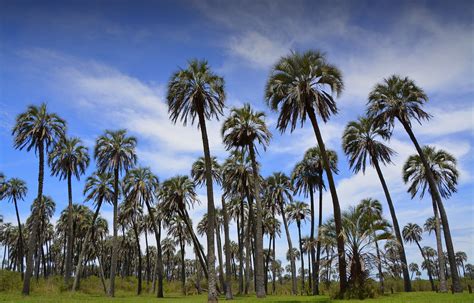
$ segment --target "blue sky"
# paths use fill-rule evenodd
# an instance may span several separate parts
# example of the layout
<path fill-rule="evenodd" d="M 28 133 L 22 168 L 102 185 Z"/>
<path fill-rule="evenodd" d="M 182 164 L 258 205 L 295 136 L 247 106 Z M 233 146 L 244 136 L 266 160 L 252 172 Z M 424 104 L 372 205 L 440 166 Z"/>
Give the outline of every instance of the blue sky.
<path fill-rule="evenodd" d="M 473 3 L 458 1 L 447 3 L 432 1 L 370 1 L 366 2 L 322 1 L 168 1 L 157 2 L 93 1 L 66 1 L 59 3 L 40 1 L 0 1 L 0 170 L 8 176 L 26 180 L 30 190 L 20 209 L 23 223 L 29 213 L 29 206 L 36 193 L 37 160 L 34 154 L 13 149 L 11 131 L 16 115 L 25 110 L 27 105 L 47 102 L 49 108 L 68 121 L 68 135 L 81 137 L 91 151 L 97 137 L 106 129 L 126 128 L 138 138 L 139 164 L 151 167 L 161 180 L 179 174 L 188 174 L 193 161 L 202 154 L 201 136 L 195 127 L 174 126 L 169 121 L 165 101 L 166 83 L 172 73 L 192 58 L 206 58 L 215 72 L 225 77 L 228 108 L 250 102 L 256 109 L 267 112 L 267 122 L 274 136 L 268 150 L 259 152 L 263 176 L 278 170 L 288 174 L 307 149 L 316 143 L 310 125 L 282 135 L 275 128 L 276 115 L 267 108 L 263 99 L 263 89 L 272 64 L 291 50 L 320 49 L 326 52 L 329 61 L 339 66 L 344 76 L 345 90 L 338 100 L 339 114 L 321 127 L 327 145 L 338 152 L 340 173 L 336 178 L 338 192 L 343 209 L 356 204 L 364 197 L 378 198 L 387 209 L 378 178 L 372 168 L 364 175 L 352 175 L 341 149 L 341 135 L 346 123 L 364 112 L 367 94 L 376 83 L 394 73 L 411 77 L 426 91 L 430 99 L 425 109 L 434 115 L 432 120 L 414 128 L 415 133 L 423 144 L 431 144 L 449 151 L 457 157 L 461 175 L 457 194 L 445 202 L 454 239 L 455 250 L 465 250 L 471 259 L 474 255 L 473 160 L 472 156 L 473 134 Z M 389 145 L 398 152 L 393 165 L 383 167 L 401 226 L 411 221 L 422 225 L 432 212 L 430 199 L 411 199 L 401 179 L 401 168 L 406 158 L 416 151 L 398 124 Z M 47 169 L 44 192 L 52 196 L 57 205 L 55 220 L 67 204 L 67 184 L 49 176 Z M 228 155 L 221 142 L 220 121 L 212 121 L 208 126 L 212 153 L 222 161 Z M 206 210 L 205 190 L 199 189 L 201 203 L 191 213 L 195 223 Z M 1 201 L 0 212 L 8 222 L 14 222 L 14 206 Z M 82 203 L 83 180 L 73 183 L 74 202 Z M 408 261 L 421 263 L 421 257 L 414 245 L 407 245 Z M 278 257 L 284 261 L 287 247 L 284 235 L 278 242 Z M 331 216 L 332 208 L 329 195 L 325 194 L 324 217 Z M 422 244 L 435 247 L 434 236 L 425 234 Z M 101 215 L 111 220 L 111 208 L 106 206 Z M 292 226 L 293 243 L 297 238 L 296 228 Z M 93 162 L 87 171 L 87 176 L 95 169 Z M 234 241 L 236 236 L 234 225 L 231 230 Z M 303 234 L 310 233 L 308 224 Z"/>

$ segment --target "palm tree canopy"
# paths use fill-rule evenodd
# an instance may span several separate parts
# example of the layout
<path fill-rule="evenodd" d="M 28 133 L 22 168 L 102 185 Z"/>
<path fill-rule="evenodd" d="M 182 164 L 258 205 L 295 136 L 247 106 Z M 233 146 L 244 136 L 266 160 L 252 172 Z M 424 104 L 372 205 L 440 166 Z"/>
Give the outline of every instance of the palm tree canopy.
<path fill-rule="evenodd" d="M 12 178 L 6 181 L 4 190 L 3 197 L 0 197 L 0 200 L 4 198 L 8 199 L 10 202 L 19 200 L 23 200 L 27 193 L 27 187 L 26 182 L 18 178 Z"/>
<path fill-rule="evenodd" d="M 291 180 L 295 193 L 303 193 L 306 198 L 309 192 L 315 188 L 319 184 L 323 182 L 317 169 L 317 167 L 311 159 L 304 159 L 296 164 L 292 172 L 291 176 Z"/>
<path fill-rule="evenodd" d="M 289 55 L 281 58 L 273 68 L 265 89 L 265 97 L 268 105 L 274 110 L 280 112 L 277 124 L 277 128 L 283 133 L 290 124 L 290 128 L 293 132 L 299 120 L 302 125 L 306 119 L 307 112 L 310 108 L 315 110 L 320 115 L 324 122 L 328 121 L 330 116 L 337 113 L 337 106 L 332 94 L 340 95 L 343 89 L 343 84 L 341 71 L 336 67 L 328 63 L 325 57 L 325 54 L 319 51 L 310 50 L 303 53 L 297 52 L 293 52 Z"/>
<path fill-rule="evenodd" d="M 167 101 L 168 101 L 170 119 L 175 123 L 180 119 L 186 126 L 188 118 L 193 125 L 197 115 L 202 112 L 206 120 L 210 120 L 214 116 L 217 120 L 223 112 L 225 98 L 224 79 L 211 71 L 207 61 L 194 59 L 189 61 L 187 69 L 181 69 L 173 74 L 170 79 L 168 85 Z"/>
<path fill-rule="evenodd" d="M 79 138 L 68 138 L 64 137 L 58 142 L 50 153 L 48 159 L 49 166 L 51 167 L 51 174 L 55 176 L 59 176 L 60 180 L 67 178 L 68 174 L 75 176 L 79 181 L 80 175 L 84 174 L 86 169 L 89 164 L 90 160 L 87 147 L 84 146 Z"/>
<path fill-rule="evenodd" d="M 150 168 L 144 167 L 139 167 L 129 171 L 124 179 L 124 194 L 130 199 L 137 201 L 138 204 L 143 205 L 143 203 L 151 203 L 155 199 L 159 186 L 159 182 L 158 177 L 151 172 Z"/>
<path fill-rule="evenodd" d="M 358 121 L 353 121 L 349 122 L 345 129 L 342 137 L 343 143 L 343 149 L 349 159 L 349 163 L 355 174 L 361 170 L 365 174 L 366 164 L 368 162 L 372 165 L 376 162 L 380 162 L 384 164 L 391 163 L 391 156 L 395 154 L 393 150 L 381 142 L 376 138 L 381 138 L 385 140 L 389 139 L 391 134 L 386 125 L 373 123 L 372 119 L 365 117 L 359 117 Z"/>
<path fill-rule="evenodd" d="M 230 115 L 223 124 L 222 131 L 223 141 L 227 148 L 229 150 L 235 147 L 242 147 L 240 148 L 248 147 L 255 144 L 255 141 L 262 145 L 265 150 L 271 138 L 271 134 L 267 128 L 264 119 L 266 115 L 262 112 L 254 111 L 247 102 L 242 108 L 232 108 Z"/>
<path fill-rule="evenodd" d="M 205 161 L 204 157 L 200 157 L 193 163 L 191 171 L 191 176 L 194 180 L 196 184 L 200 186 L 206 183 L 206 179 Z M 222 182 L 221 172 L 221 168 L 218 162 L 216 157 L 212 157 L 211 160 L 211 172 L 213 180 L 219 184 L 223 183 Z"/>
<path fill-rule="evenodd" d="M 293 189 L 290 180 L 283 172 L 277 172 L 270 176 L 266 179 L 267 189 L 269 194 L 269 198 L 275 203 L 280 206 L 282 206 L 286 203 L 292 201 L 292 195 Z"/>
<path fill-rule="evenodd" d="M 382 205 L 378 200 L 371 198 L 366 198 L 361 201 L 358 206 L 360 210 L 363 215 L 367 216 L 373 220 L 381 219 L 382 217 Z"/>
<path fill-rule="evenodd" d="M 403 237 L 406 242 L 417 242 L 421 241 L 422 237 L 422 233 L 423 231 L 421 227 L 418 224 L 414 223 L 408 223 L 403 229 L 402 233 Z"/>
<path fill-rule="evenodd" d="M 14 136 L 14 147 L 21 150 L 26 147 L 27 151 L 29 151 L 34 147 L 36 152 L 42 143 L 47 148 L 52 147 L 57 141 L 64 137 L 67 123 L 56 114 L 47 112 L 47 104 L 43 103 L 38 107 L 32 105 L 28 107 L 27 111 L 17 116 L 15 125 L 11 134 Z"/>
<path fill-rule="evenodd" d="M 457 162 L 454 156 L 441 149 L 437 150 L 434 146 L 424 146 L 422 149 L 431 170 L 440 194 L 443 198 L 447 198 L 451 196 L 451 194 L 457 191 L 456 187 L 459 173 L 456 167 Z M 425 195 L 426 189 L 430 190 L 428 183 L 427 176 L 425 172 L 425 168 L 418 154 L 414 154 L 409 157 L 403 168 L 403 179 L 405 183 L 410 183 L 408 190 L 412 197 L 413 198 L 418 192 L 421 198 Z"/>
<path fill-rule="evenodd" d="M 397 75 L 392 75 L 376 85 L 369 95 L 367 104 L 368 106 L 367 113 L 369 117 L 373 118 L 376 124 L 388 123 L 389 126 L 393 127 L 396 118 L 411 127 L 411 118 L 419 123 L 423 120 L 428 120 L 431 116 L 421 108 L 429 99 L 423 90 L 415 84 L 415 82 L 407 77 L 403 78 Z"/>
<path fill-rule="evenodd" d="M 103 172 L 107 171 L 112 172 L 116 169 L 120 172 L 123 170 L 127 171 L 131 167 L 135 166 L 137 159 L 136 151 L 135 149 L 137 142 L 136 138 L 131 136 L 127 136 L 127 131 L 124 129 L 115 131 L 106 130 L 104 135 L 100 136 L 97 140 L 94 152 L 94 157 L 97 162 L 98 169 Z"/>
<path fill-rule="evenodd" d="M 83 193 L 85 197 L 85 201 L 93 200 L 94 203 L 104 202 L 111 203 L 113 199 L 114 195 L 114 181 L 113 177 L 111 173 L 102 172 L 95 172 L 87 178 L 84 189 Z"/>
<path fill-rule="evenodd" d="M 163 182 L 161 190 L 159 195 L 162 201 L 163 209 L 167 211 L 185 210 L 187 206 L 191 207 L 197 202 L 199 203 L 195 189 L 195 185 L 193 181 L 187 176 L 177 176 Z"/>
<path fill-rule="evenodd" d="M 289 222 L 297 222 L 298 224 L 306 220 L 306 219 L 310 214 L 310 210 L 307 204 L 303 202 L 299 201 L 294 201 L 294 202 L 288 205 L 285 212 L 286 213 L 289 220 Z"/>

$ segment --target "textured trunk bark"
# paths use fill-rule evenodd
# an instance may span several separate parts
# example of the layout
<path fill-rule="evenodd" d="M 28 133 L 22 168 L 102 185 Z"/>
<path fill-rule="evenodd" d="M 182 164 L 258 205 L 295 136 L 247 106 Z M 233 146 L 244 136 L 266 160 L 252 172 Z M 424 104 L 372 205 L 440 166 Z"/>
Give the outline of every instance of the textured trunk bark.
<path fill-rule="evenodd" d="M 19 268 L 21 272 L 21 278 L 23 282 L 24 277 L 24 273 L 23 254 L 23 239 L 21 223 L 16 199 L 14 196 L 13 200 L 15 208 L 19 232 L 18 249 L 18 254 Z"/>
<path fill-rule="evenodd" d="M 382 269 L 382 265 L 381 261 L 380 252 L 377 240 L 375 240 L 376 253 L 377 257 L 377 266 L 379 275 L 380 291 L 381 294 L 384 294 L 384 279 Z M 374 234 L 374 240 L 376 237 L 375 232 Z"/>
<path fill-rule="evenodd" d="M 391 196 L 386 183 L 380 167 L 378 162 L 375 157 L 371 156 L 371 159 L 375 167 L 383 189 L 389 208 L 393 224 L 393 228 L 398 242 L 399 242 L 399 252 L 402 265 L 402 271 L 404 282 L 404 288 L 405 292 L 409 292 L 412 290 L 411 285 L 408 269 L 405 251 L 401 234 L 394 206 L 392 201 Z"/>
<path fill-rule="evenodd" d="M 33 256 L 37 242 L 38 236 L 39 220 L 34 220 L 30 234 L 28 245 L 28 250 L 26 266 L 25 277 L 23 283 L 23 287 L 22 291 L 23 295 L 29 295 L 30 291 L 30 286 L 31 278 L 33 271 Z M 39 162 L 38 185 L 38 193 L 37 195 L 38 203 L 42 203 L 43 188 L 44 172 L 44 142 L 40 141 L 38 146 L 39 156 Z M 36 212 L 31 215 L 35 216 Z"/>
<path fill-rule="evenodd" d="M 204 109 L 198 110 L 199 126 L 201 130 L 203 144 L 206 173 L 206 183 L 208 207 L 208 222 L 207 239 L 208 251 L 207 258 L 208 284 L 208 302 L 217 302 L 218 298 L 215 264 L 215 245 L 214 241 L 215 225 L 215 210 L 213 194 L 212 167 L 211 162 L 211 158 L 204 114 Z"/>
<path fill-rule="evenodd" d="M 244 208 L 243 203 L 243 199 L 241 199 L 241 209 L 240 214 L 242 218 L 240 221 L 238 217 L 237 219 L 237 226 L 238 236 L 239 258 L 239 277 L 238 279 L 239 283 L 239 287 L 238 294 L 242 294 L 244 291 L 244 264 L 243 243 L 244 233 L 243 220 Z"/>
<path fill-rule="evenodd" d="M 452 241 L 448 219 L 447 215 L 438 190 L 432 171 L 420 146 L 409 124 L 401 119 L 399 119 L 409 136 L 415 146 L 416 149 L 424 166 L 426 175 L 430 190 L 431 195 L 436 202 L 439 209 L 441 220 L 443 227 L 443 231 L 445 239 L 448 256 L 449 263 L 451 271 L 451 276 L 453 287 L 453 292 L 462 292 L 462 287 L 457 270 L 454 250 Z"/>
<path fill-rule="evenodd" d="M 321 135 L 319 127 L 314 110 L 311 106 L 307 111 L 310 119 L 312 123 L 313 128 L 321 153 L 323 160 L 323 164 L 326 174 L 331 195 L 333 202 L 334 216 L 337 238 L 338 261 L 340 282 L 340 288 L 339 286 L 340 296 L 341 296 L 345 293 L 347 286 L 346 265 L 345 256 L 344 239 L 342 233 L 342 222 L 340 206 L 338 198 L 335 184 L 330 166 L 323 139 Z"/>
<path fill-rule="evenodd" d="M 144 231 L 145 238 L 145 242 L 146 248 L 145 247 L 146 261 L 146 277 L 147 287 L 150 281 L 150 276 L 151 272 L 150 265 L 149 248 L 148 241 L 148 231 L 146 228 Z"/>
<path fill-rule="evenodd" d="M 73 239 L 72 229 L 73 221 L 73 208 L 72 193 L 72 189 L 71 172 L 67 172 L 68 195 L 68 216 L 67 220 L 68 228 L 67 234 L 68 234 L 67 246 L 66 255 L 66 260 L 65 271 L 64 282 L 68 288 L 71 285 L 69 285 L 72 269 L 72 257 L 73 249 L 72 245 Z"/>
<path fill-rule="evenodd" d="M 288 225 L 285 214 L 284 209 L 282 204 L 281 203 L 280 208 L 281 214 L 285 229 L 288 245 L 290 253 L 293 249 L 291 238 L 288 227 Z M 293 295 L 297 295 L 297 288 L 296 273 L 296 269 L 295 262 L 294 258 L 291 258 L 290 262 L 292 279 L 292 293 Z"/>
<path fill-rule="evenodd" d="M 222 247 L 222 243 L 221 238 L 220 229 L 218 224 L 215 225 L 216 229 L 216 238 L 218 254 L 219 272 L 219 280 L 221 284 L 221 288 L 225 291 L 225 286 L 226 288 L 224 277 L 224 272 L 223 268 L 224 264 L 223 265 Z"/>
<path fill-rule="evenodd" d="M 309 190 L 311 209 L 311 229 L 310 234 L 311 248 L 309 252 L 308 252 L 311 257 L 312 262 L 308 263 L 308 268 L 311 268 L 311 273 L 309 276 L 310 281 L 309 282 L 309 286 L 312 291 L 312 295 L 318 295 L 318 288 L 316 264 L 316 253 L 314 245 L 315 235 L 315 215 L 314 196 L 314 192 L 313 185 L 311 185 Z"/>
<path fill-rule="evenodd" d="M 316 284 L 315 291 L 316 289 L 316 295 L 319 295 L 319 289 L 320 271 L 320 267 L 321 247 L 321 243 L 319 238 L 319 234 L 322 224 L 322 214 L 323 192 L 323 170 L 319 171 L 319 176 L 321 181 L 319 184 L 319 203 L 318 224 L 318 229 L 317 250 L 316 257 L 315 276 L 314 280 L 316 281 L 312 282 Z"/>
<path fill-rule="evenodd" d="M 251 201 L 248 201 L 249 215 L 246 226 L 245 248 L 246 249 L 245 254 L 245 285 L 244 294 L 248 294 L 249 289 L 250 285 L 250 267 L 251 245 L 251 226 L 250 226 L 253 222 L 253 213 L 252 209 L 253 209 Z"/>
<path fill-rule="evenodd" d="M 263 241 L 262 222 L 263 218 L 262 213 L 262 208 L 260 194 L 259 176 L 256 159 L 254 147 L 253 145 L 249 145 L 249 152 L 252 164 L 254 187 L 254 193 L 256 204 L 256 223 L 255 246 L 256 254 L 255 259 L 255 263 L 256 289 L 256 295 L 258 298 L 262 298 L 266 297 L 264 281 L 263 262 Z"/>
<path fill-rule="evenodd" d="M 304 259 L 302 247 L 301 230 L 301 222 L 299 221 L 297 221 L 298 234 L 299 238 L 299 246 L 300 254 L 301 268 L 302 286 L 301 291 L 301 295 L 303 295 L 305 287 L 305 283 L 304 264 Z"/>
<path fill-rule="evenodd" d="M 276 232 L 274 232 L 273 238 L 274 236 L 272 251 L 272 294 L 275 294 L 276 292 L 276 270 L 275 266 L 276 262 L 276 244 L 275 246 L 276 239 L 275 241 L 276 236 Z M 275 220 L 275 206 L 272 206 L 272 216 Z"/>
<path fill-rule="evenodd" d="M 221 200 L 222 206 L 224 225 L 224 241 L 225 263 L 225 285 L 226 299 L 229 300 L 233 299 L 231 275 L 232 275 L 231 262 L 230 240 L 229 229 L 229 218 L 227 210 L 227 206 L 223 195 Z"/>
<path fill-rule="evenodd" d="M 433 198 L 432 200 L 432 204 L 434 213 L 435 221 L 435 232 L 437 247 L 437 252 L 438 258 L 439 268 L 445 268 L 445 262 L 442 243 L 441 236 L 441 231 L 440 224 L 439 215 L 436 202 Z M 439 291 L 443 293 L 448 292 L 446 278 L 444 270 L 439 270 L 439 278 L 440 284 Z"/>
<path fill-rule="evenodd" d="M 117 166 L 114 170 L 114 190 L 113 213 L 113 236 L 112 251 L 110 273 L 110 283 L 108 291 L 110 297 L 115 297 L 115 278 L 117 266 L 118 252 L 118 210 L 118 201 L 119 189 L 118 185 L 119 179 L 119 171 Z"/>

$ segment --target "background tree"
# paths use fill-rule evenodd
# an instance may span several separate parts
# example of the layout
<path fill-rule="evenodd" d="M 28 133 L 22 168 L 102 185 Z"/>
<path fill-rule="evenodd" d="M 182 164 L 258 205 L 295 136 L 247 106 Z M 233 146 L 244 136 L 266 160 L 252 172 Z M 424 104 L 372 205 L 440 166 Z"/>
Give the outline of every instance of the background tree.
<path fill-rule="evenodd" d="M 64 136 L 67 123 L 56 114 L 48 112 L 46 104 L 42 103 L 39 107 L 32 105 L 28 107 L 27 111 L 17 116 L 15 125 L 12 132 L 14 139 L 14 147 L 21 150 L 25 148 L 28 152 L 34 149 L 36 154 L 38 154 L 39 165 L 38 178 L 38 189 L 37 200 L 41 202 L 43 195 L 44 169 L 44 153 L 54 146 L 58 140 Z M 30 282 L 33 271 L 33 255 L 38 238 L 38 231 L 40 222 L 34 221 L 31 227 L 28 239 L 28 250 L 26 262 L 26 268 L 22 293 L 29 296 L 30 288 Z M 35 213 L 31 215 L 35 218 Z"/>
<path fill-rule="evenodd" d="M 341 211 L 334 180 L 325 146 L 317 119 L 316 112 L 324 122 L 327 122 L 332 114 L 337 114 L 337 106 L 332 94 L 337 96 L 342 92 L 343 86 L 342 75 L 337 67 L 327 62 L 324 53 L 310 50 L 303 53 L 294 52 L 287 56 L 281 58 L 274 66 L 265 88 L 265 98 L 272 109 L 280 112 L 277 124 L 278 129 L 283 133 L 290 125 L 290 131 L 294 130 L 298 122 L 304 123 L 308 114 L 313 127 L 324 165 L 333 202 L 335 221 L 338 237 L 337 245 L 339 260 L 340 294 L 344 293 L 347 285 L 346 266 L 344 251 L 344 240 L 341 233 Z"/>
<path fill-rule="evenodd" d="M 214 207 L 211 157 L 206 126 L 206 121 L 214 117 L 217 119 L 223 114 L 224 100 L 225 102 L 224 82 L 223 78 L 218 76 L 212 72 L 206 61 L 190 60 L 187 69 L 181 69 L 173 74 L 168 84 L 168 91 L 167 96 L 170 118 L 175 124 L 179 118 L 185 126 L 189 118 L 193 125 L 197 115 L 198 119 L 198 126 L 201 131 L 204 152 L 205 164 L 208 207 L 209 220 L 210 224 L 209 229 L 210 231 L 207 236 L 208 252 L 207 256 L 209 277 L 208 278 L 209 287 L 208 296 L 208 302 L 217 302 L 217 295 L 215 265 L 214 224 Z"/>

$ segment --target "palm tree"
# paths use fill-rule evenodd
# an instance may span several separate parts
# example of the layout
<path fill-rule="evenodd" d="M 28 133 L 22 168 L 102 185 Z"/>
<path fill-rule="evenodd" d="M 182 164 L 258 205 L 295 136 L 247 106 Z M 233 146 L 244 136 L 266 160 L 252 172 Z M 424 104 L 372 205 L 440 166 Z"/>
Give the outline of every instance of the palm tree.
<path fill-rule="evenodd" d="M 0 173 L 0 200 L 4 199 L 4 195 L 6 190 L 6 179 L 5 175 L 1 172 Z M 2 223 L 1 221 L 0 223 Z"/>
<path fill-rule="evenodd" d="M 18 207 L 17 202 L 19 200 L 24 200 L 27 193 L 27 187 L 25 181 L 17 178 L 13 178 L 6 181 L 4 187 L 3 193 L 0 197 L 0 199 L 8 199 L 9 201 L 14 203 L 17 220 L 19 234 L 18 243 L 18 259 L 20 267 L 21 274 L 22 280 L 24 275 L 23 252 L 23 243 L 24 239 L 22 233 L 22 227 L 19 215 Z"/>
<path fill-rule="evenodd" d="M 425 145 L 422 149 L 436 183 L 438 190 L 442 197 L 446 199 L 450 197 L 452 193 L 456 192 L 457 181 L 459 174 L 456 168 L 456 159 L 450 154 L 443 150 L 437 150 L 433 147 Z M 431 191 L 428 187 L 427 176 L 423 163 L 418 155 L 411 155 L 408 159 L 403 168 L 403 178 L 405 183 L 411 183 L 408 190 L 411 194 L 412 198 L 419 193 L 422 199 L 427 188 L 431 195 Z M 434 215 L 435 234 L 437 245 L 439 267 L 444 269 L 445 265 L 441 236 L 441 227 L 439 217 L 438 206 L 432 194 L 431 196 Z M 440 270 L 440 292 L 447 292 L 446 278 L 443 270 Z M 453 270 L 457 272 L 457 266 Z M 451 271 L 453 271 L 451 263 Z"/>
<path fill-rule="evenodd" d="M 455 253 L 457 265 L 463 269 L 463 277 L 466 277 L 466 273 L 464 263 L 467 262 L 467 255 L 466 253 L 462 251 L 459 251 Z"/>
<path fill-rule="evenodd" d="M 342 92 L 343 84 L 341 72 L 337 67 L 327 62 L 324 53 L 317 51 L 310 50 L 303 53 L 295 52 L 280 59 L 273 68 L 265 89 L 265 98 L 272 109 L 280 112 L 277 124 L 278 129 L 283 133 L 290 125 L 290 131 L 294 130 L 299 122 L 304 123 L 308 114 L 311 121 L 318 145 L 321 151 L 322 161 L 325 169 L 332 198 L 338 239 L 337 243 L 339 260 L 340 294 L 344 293 L 347 285 L 345 256 L 344 255 L 344 240 L 341 233 L 341 212 L 335 184 L 326 150 L 317 119 L 316 112 L 324 122 L 327 122 L 332 114 L 337 114 L 337 106 L 332 94 L 338 96 Z"/>
<path fill-rule="evenodd" d="M 450 268 L 456 267 L 454 250 L 447 216 L 435 178 L 425 155 L 412 130 L 411 120 L 414 120 L 421 124 L 421 120 L 428 120 L 431 116 L 422 109 L 423 104 L 427 102 L 428 98 L 424 91 L 419 87 L 412 80 L 407 77 L 404 78 L 394 75 L 377 84 L 369 95 L 368 108 L 367 112 L 369 117 L 373 118 L 376 124 L 382 124 L 387 123 L 392 129 L 396 119 L 400 122 L 409 136 L 415 147 L 426 172 L 426 180 L 429 186 L 432 197 L 435 201 L 439 210 L 449 258 Z M 452 274 L 453 290 L 457 292 L 462 292 L 462 288 L 457 271 L 452 269 Z"/>
<path fill-rule="evenodd" d="M 89 240 L 92 236 L 97 218 L 98 218 L 101 207 L 104 202 L 111 203 L 114 198 L 114 179 L 111 173 L 104 172 L 95 172 L 86 179 L 86 181 L 83 193 L 85 197 L 85 201 L 90 201 L 92 200 L 95 205 L 95 211 L 91 223 L 87 232 L 85 240 L 79 255 L 79 258 L 76 267 L 75 276 L 72 289 L 74 292 L 79 285 L 79 280 L 82 270 L 82 266 L 85 255 L 89 248 L 90 242 Z"/>
<path fill-rule="evenodd" d="M 51 174 L 54 176 L 59 176 L 59 180 L 67 179 L 68 189 L 68 200 L 69 210 L 71 213 L 68 217 L 68 235 L 66 255 L 66 261 L 64 281 L 68 286 L 71 275 L 72 267 L 72 258 L 73 250 L 72 245 L 73 241 L 72 234 L 72 206 L 73 202 L 72 195 L 72 176 L 75 176 L 77 180 L 80 180 L 80 176 L 85 173 L 85 171 L 90 161 L 88 153 L 88 149 L 84 146 L 79 138 L 69 138 L 65 137 L 58 142 L 49 155 L 48 160 L 49 165 L 51 168 Z"/>
<path fill-rule="evenodd" d="M 412 273 L 411 276 L 412 281 L 413 279 L 413 274 L 418 272 L 419 271 L 419 267 L 417 263 L 410 263 L 408 267 L 411 273 Z"/>
<path fill-rule="evenodd" d="M 175 123 L 180 119 L 185 126 L 189 119 L 193 125 L 197 115 L 198 121 L 198 126 L 201 131 L 204 152 L 205 164 L 208 207 L 209 220 L 210 224 L 207 237 L 208 251 L 208 265 L 209 279 L 208 302 L 217 302 L 217 285 L 215 269 L 214 222 L 214 207 L 211 157 L 206 126 L 206 121 L 214 117 L 217 119 L 223 114 L 224 100 L 225 102 L 224 82 L 223 78 L 213 73 L 206 61 L 190 60 L 187 69 L 181 69 L 173 74 L 168 84 L 168 91 L 167 96 L 170 118 Z"/>
<path fill-rule="evenodd" d="M 39 202 L 43 194 L 44 170 L 44 153 L 57 143 L 57 141 L 64 136 L 66 126 L 66 122 L 54 113 L 48 113 L 46 104 L 42 103 L 39 107 L 33 105 L 28 107 L 27 111 L 17 116 L 15 125 L 12 132 L 14 139 L 14 147 L 21 150 L 25 148 L 28 152 L 34 149 L 39 156 L 38 188 L 37 199 Z M 35 221 L 30 230 L 30 234 L 28 238 L 28 245 L 25 276 L 22 293 L 29 296 L 30 288 L 30 282 L 33 271 L 33 255 L 38 239 L 38 231 L 40 222 Z"/>
<path fill-rule="evenodd" d="M 225 121 L 222 128 L 223 141 L 228 150 L 235 148 L 240 148 L 249 154 L 252 166 L 253 180 L 253 193 L 256 204 L 256 221 L 255 248 L 256 254 L 255 259 L 256 293 L 257 297 L 261 298 L 265 297 L 264 264 L 263 257 L 262 210 L 260 184 L 260 180 L 256 158 L 256 142 L 262 145 L 265 150 L 271 138 L 271 134 L 268 130 L 264 121 L 265 115 L 263 112 L 256 112 L 251 108 L 250 104 L 246 104 L 241 108 L 233 108 L 229 116 Z M 252 209 L 249 201 L 249 209 Z"/>
<path fill-rule="evenodd" d="M 376 124 L 369 118 L 361 117 L 356 121 L 352 121 L 348 123 L 343 134 L 343 147 L 344 151 L 349 158 L 349 164 L 355 173 L 362 171 L 365 175 L 366 166 L 369 162 L 376 170 L 387 200 L 397 241 L 400 243 L 400 256 L 402 264 L 402 270 L 404 281 L 404 287 L 405 291 L 411 291 L 411 286 L 410 277 L 408 272 L 406 256 L 399 225 L 392 199 L 384 177 L 380 167 L 380 163 L 385 165 L 391 163 L 391 156 L 395 153 L 392 149 L 382 143 L 378 138 L 388 140 L 391 134 L 389 129 L 384 125 L 380 124 Z"/>
<path fill-rule="evenodd" d="M 422 239 L 422 232 L 423 232 L 421 227 L 415 223 L 408 223 L 403 229 L 403 237 L 406 243 L 407 242 L 415 242 L 418 247 L 423 258 L 425 262 L 428 262 L 426 255 L 421 247 L 419 243 Z M 432 290 L 433 292 L 435 289 L 434 283 L 433 281 L 431 269 L 428 266 L 427 270 Z"/>
<path fill-rule="evenodd" d="M 301 222 L 306 220 L 306 218 L 310 215 L 310 211 L 307 204 L 303 202 L 299 201 L 294 201 L 286 207 L 286 211 L 289 223 L 296 222 L 298 230 L 299 242 L 299 250 L 301 253 L 301 259 L 300 257 L 301 262 L 302 282 L 301 295 L 305 289 L 304 278 L 304 260 L 302 252 L 303 252 L 303 246 L 301 232 Z"/>
<path fill-rule="evenodd" d="M 113 131 L 107 130 L 104 134 L 97 139 L 94 153 L 94 157 L 96 161 L 99 172 L 108 172 L 113 173 L 114 179 L 114 189 L 113 206 L 114 210 L 113 219 L 113 241 L 110 274 L 110 285 L 108 291 L 109 296 L 114 297 L 115 293 L 115 277 L 117 265 L 118 251 L 119 245 L 117 237 L 118 221 L 117 223 L 118 213 L 119 183 L 119 175 L 123 172 L 127 172 L 130 168 L 136 164 L 137 158 L 135 149 L 137 141 L 135 137 L 127 136 L 127 131 L 123 130 Z"/>
<path fill-rule="evenodd" d="M 267 184 L 267 189 L 269 193 L 271 200 L 279 207 L 286 233 L 287 240 L 289 249 L 287 250 L 292 252 L 293 248 L 291 238 L 289 231 L 287 219 L 287 215 L 285 211 L 285 204 L 292 202 L 292 193 L 293 189 L 291 185 L 290 179 L 284 174 L 280 172 L 277 172 L 267 178 L 266 182 Z M 295 296 L 297 293 L 297 288 L 296 273 L 295 258 L 290 259 L 290 263 L 292 279 L 292 292 Z"/>

